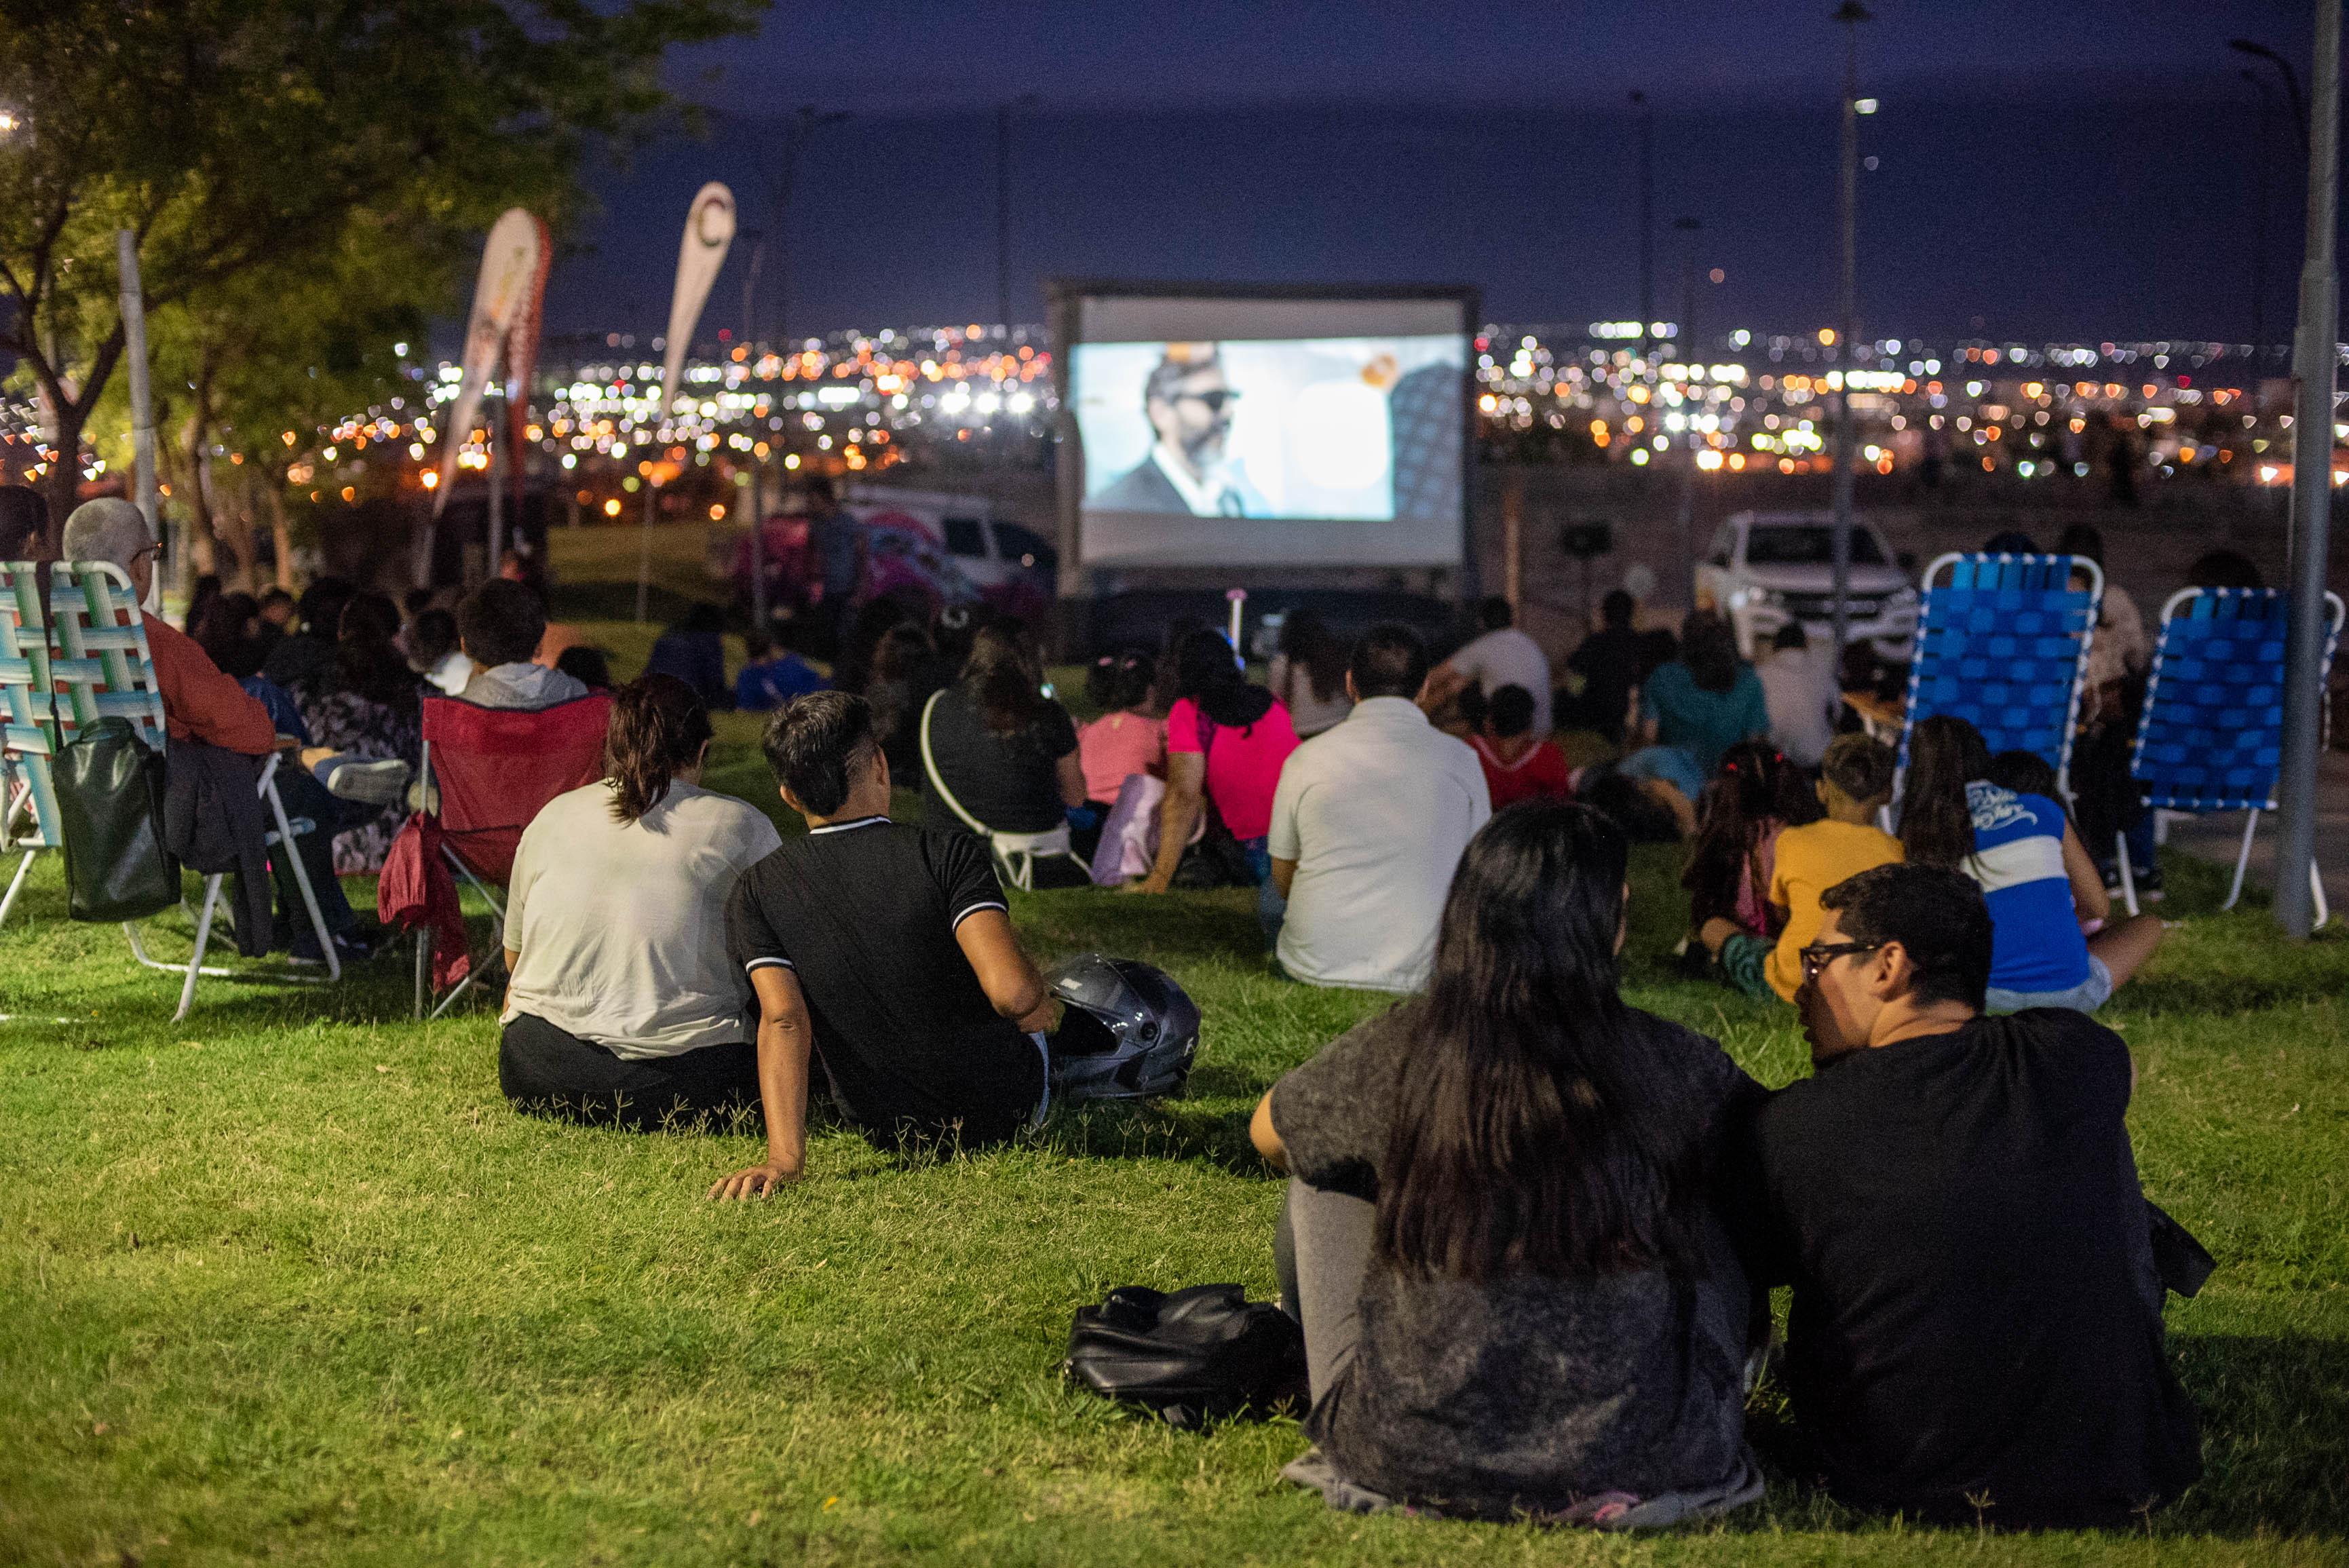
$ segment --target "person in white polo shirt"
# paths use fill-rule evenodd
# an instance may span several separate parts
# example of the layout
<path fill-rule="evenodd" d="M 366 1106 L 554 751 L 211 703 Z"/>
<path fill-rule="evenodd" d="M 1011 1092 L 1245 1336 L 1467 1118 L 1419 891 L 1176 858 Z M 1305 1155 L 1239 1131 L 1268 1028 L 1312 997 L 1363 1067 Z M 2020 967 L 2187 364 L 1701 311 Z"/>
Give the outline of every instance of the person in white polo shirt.
<path fill-rule="evenodd" d="M 1537 742 L 1552 733 L 1554 696 L 1548 658 L 1530 635 L 1514 625 L 1514 611 L 1508 599 L 1495 595 L 1481 600 L 1476 612 L 1484 632 L 1436 667 L 1426 695 L 1429 711 L 1437 711 L 1469 685 L 1476 685 L 1485 699 L 1507 685 L 1522 686 L 1534 696 L 1536 704 L 1532 737 Z"/>
<path fill-rule="evenodd" d="M 1285 763 L 1275 797 L 1268 841 L 1271 891 L 1288 903 L 1278 923 L 1275 954 L 1288 975 L 1309 984 L 1409 993 L 1423 986 L 1432 963 L 1436 930 L 1454 873 L 1468 841 L 1491 815 L 1488 789 L 1475 753 L 1467 745 L 1435 729 L 1417 702 L 1429 676 L 1426 645 L 1410 628 L 1392 624 L 1375 626 L 1356 645 L 1346 677 L 1355 706 L 1344 721 L 1299 746 Z"/>

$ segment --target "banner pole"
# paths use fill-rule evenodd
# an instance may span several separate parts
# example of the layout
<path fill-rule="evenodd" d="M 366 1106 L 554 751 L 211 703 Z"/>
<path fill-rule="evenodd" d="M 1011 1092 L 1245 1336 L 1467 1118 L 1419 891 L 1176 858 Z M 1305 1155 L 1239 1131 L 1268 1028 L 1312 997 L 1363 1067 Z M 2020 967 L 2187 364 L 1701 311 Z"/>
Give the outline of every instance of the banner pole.
<path fill-rule="evenodd" d="M 647 622 L 648 610 L 648 592 L 651 560 L 652 530 L 657 485 L 648 478 L 646 485 L 645 505 L 640 531 L 640 552 L 635 619 L 639 625 Z"/>

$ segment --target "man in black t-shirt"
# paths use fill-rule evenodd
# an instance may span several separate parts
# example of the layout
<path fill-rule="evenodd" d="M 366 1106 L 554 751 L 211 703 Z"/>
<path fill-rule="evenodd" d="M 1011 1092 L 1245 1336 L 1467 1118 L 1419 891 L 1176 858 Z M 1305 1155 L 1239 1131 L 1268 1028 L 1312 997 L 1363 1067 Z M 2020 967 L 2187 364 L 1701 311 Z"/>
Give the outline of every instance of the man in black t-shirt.
<path fill-rule="evenodd" d="M 836 1105 L 879 1147 L 949 1138 L 968 1146 L 1003 1140 L 1042 1114 L 1047 1085 L 1044 1041 L 1057 1006 L 1036 968 L 1020 949 L 985 842 L 968 835 L 890 822 L 890 775 L 864 697 L 825 691 L 793 700 L 771 716 L 762 743 L 783 799 L 808 820 L 809 835 L 786 843 L 742 874 L 729 905 L 729 941 L 761 1004 L 757 1054 L 769 1159 L 715 1183 L 710 1197 L 758 1196 L 802 1173 L 811 1054 L 821 1059 Z"/>
<path fill-rule="evenodd" d="M 1805 980 L 1796 1000 L 1814 1050 L 1815 1076 L 1781 1090 L 1757 1114 L 1756 1140 L 1767 1219 L 1763 1272 L 1794 1286 L 1785 1367 L 1795 1415 L 1832 1491 L 1851 1504 L 1930 1519 L 2013 1527 L 2131 1526 L 2200 1475 L 2199 1422 L 2168 1361 L 2148 1218 L 2124 1120 L 2135 1073 L 2120 1037 L 2081 1013 L 2042 1008 L 1996 1019 L 1979 1016 L 1991 964 L 1992 922 L 1974 882 L 1956 872 L 1898 863 L 1855 875 L 1822 895 L 1828 919 L 1802 957 Z"/>

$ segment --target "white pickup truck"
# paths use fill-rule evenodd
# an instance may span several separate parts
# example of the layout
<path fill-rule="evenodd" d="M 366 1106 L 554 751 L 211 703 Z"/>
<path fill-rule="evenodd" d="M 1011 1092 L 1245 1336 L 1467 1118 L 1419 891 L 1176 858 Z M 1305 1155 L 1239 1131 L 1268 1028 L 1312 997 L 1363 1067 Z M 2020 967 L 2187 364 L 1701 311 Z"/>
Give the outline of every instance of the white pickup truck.
<path fill-rule="evenodd" d="M 1831 630 L 1834 616 L 1831 512 L 1748 512 L 1735 513 L 1723 522 L 1696 576 L 1699 607 L 1716 609 L 1730 617 L 1741 651 L 1750 657 L 1791 620 L 1800 620 L 1816 636 Z M 1848 581 L 1850 639 L 1870 641 L 1887 657 L 1907 657 L 1918 619 L 1918 593 L 1878 530 L 1856 519 L 1852 528 Z"/>

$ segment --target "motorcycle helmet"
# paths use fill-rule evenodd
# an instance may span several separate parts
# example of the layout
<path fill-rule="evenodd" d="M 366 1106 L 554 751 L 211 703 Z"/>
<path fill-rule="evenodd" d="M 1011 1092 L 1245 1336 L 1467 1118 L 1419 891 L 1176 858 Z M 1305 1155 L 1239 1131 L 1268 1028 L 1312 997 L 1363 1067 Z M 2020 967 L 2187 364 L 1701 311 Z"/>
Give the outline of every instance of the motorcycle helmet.
<path fill-rule="evenodd" d="M 1199 1041 L 1200 1015 L 1195 1003 L 1172 977 L 1148 964 L 1089 952 L 1059 964 L 1044 975 L 1050 989 L 1064 1004 L 1062 1022 L 1050 1042 L 1051 1092 L 1055 1100 L 1135 1099 L 1181 1094 Z"/>

